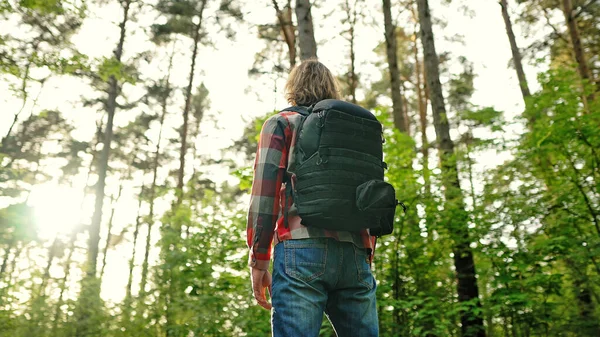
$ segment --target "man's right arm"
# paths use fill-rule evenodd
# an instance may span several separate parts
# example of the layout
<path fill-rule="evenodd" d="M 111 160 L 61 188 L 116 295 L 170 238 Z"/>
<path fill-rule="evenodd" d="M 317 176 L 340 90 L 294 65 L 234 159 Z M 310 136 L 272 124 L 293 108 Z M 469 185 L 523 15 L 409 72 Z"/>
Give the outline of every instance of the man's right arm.
<path fill-rule="evenodd" d="M 278 114 L 266 120 L 261 130 L 254 167 L 254 171 L 247 225 L 247 243 L 250 250 L 249 255 L 249 265 L 255 268 L 266 270 L 270 262 L 271 248 L 275 226 L 279 213 L 279 199 L 281 186 L 287 165 L 287 152 L 285 134 L 286 120 Z"/>

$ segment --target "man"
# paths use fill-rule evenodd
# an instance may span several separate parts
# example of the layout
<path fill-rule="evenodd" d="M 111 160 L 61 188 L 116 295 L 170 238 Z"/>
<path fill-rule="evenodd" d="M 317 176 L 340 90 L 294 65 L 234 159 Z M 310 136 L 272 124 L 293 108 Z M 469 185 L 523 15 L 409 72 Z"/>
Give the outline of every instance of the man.
<path fill-rule="evenodd" d="M 294 180 L 294 150 L 298 129 L 304 117 L 296 111 L 283 111 L 269 118 L 262 127 L 254 168 L 254 176 L 247 227 L 247 239 L 250 250 L 249 261 L 254 296 L 260 306 L 271 310 L 273 337 L 318 337 L 324 312 L 328 316 L 338 336 L 358 336 L 365 337 L 378 336 L 378 322 L 375 297 L 376 283 L 370 268 L 376 240 L 366 229 L 356 232 L 336 231 L 303 226 L 291 200 L 285 200 L 285 185 Z M 327 68 L 317 60 L 311 59 L 303 62 L 295 67 L 290 74 L 285 88 L 287 101 L 293 106 L 308 107 L 324 99 L 339 99 L 339 92 L 335 79 Z M 272 245 L 274 245 L 273 276 L 268 271 Z M 286 217 L 282 215 L 284 203 L 291 206 Z M 270 291 L 272 306 L 266 299 L 266 289 Z"/>

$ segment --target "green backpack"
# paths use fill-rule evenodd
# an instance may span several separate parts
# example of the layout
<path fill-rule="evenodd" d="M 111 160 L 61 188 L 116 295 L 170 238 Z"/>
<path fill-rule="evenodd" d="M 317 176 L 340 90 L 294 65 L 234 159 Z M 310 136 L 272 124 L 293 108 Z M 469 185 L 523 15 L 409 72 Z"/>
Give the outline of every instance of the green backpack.
<path fill-rule="evenodd" d="M 382 125 L 371 112 L 359 106 L 339 100 L 327 99 L 307 108 L 298 106 L 288 108 L 282 111 L 295 111 L 305 116 L 298 130 L 295 148 L 295 180 L 293 184 L 288 181 L 286 185 L 286 196 L 292 196 L 303 225 L 331 230 L 346 231 L 357 231 L 369 228 L 371 235 L 378 236 L 390 234 L 393 230 L 396 205 L 400 204 L 396 198 L 394 186 L 384 181 L 384 170 L 388 167 L 383 160 L 383 145 Z M 286 227 L 289 208 L 287 201 L 283 211 Z"/>

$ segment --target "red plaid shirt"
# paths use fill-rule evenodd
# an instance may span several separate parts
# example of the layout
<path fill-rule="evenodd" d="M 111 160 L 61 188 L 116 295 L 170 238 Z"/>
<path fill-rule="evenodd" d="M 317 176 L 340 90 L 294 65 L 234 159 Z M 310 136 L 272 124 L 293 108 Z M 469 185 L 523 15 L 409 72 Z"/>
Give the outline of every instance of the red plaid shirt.
<path fill-rule="evenodd" d="M 300 224 L 300 219 L 293 205 L 289 208 L 288 223 L 287 229 L 283 224 L 282 206 L 285 188 L 284 175 L 293 176 L 295 161 L 293 157 L 297 129 L 302 119 L 302 115 L 296 112 L 285 111 L 270 117 L 264 124 L 261 131 L 254 167 L 253 182 L 247 224 L 247 244 L 250 249 L 249 258 L 249 265 L 261 269 L 267 269 L 270 261 L 272 245 L 285 240 L 321 237 L 329 237 L 340 241 L 351 242 L 357 246 L 371 249 L 371 259 L 374 252 L 376 237 L 370 236 L 367 230 L 359 232 L 331 231 L 318 228 L 306 227 Z"/>

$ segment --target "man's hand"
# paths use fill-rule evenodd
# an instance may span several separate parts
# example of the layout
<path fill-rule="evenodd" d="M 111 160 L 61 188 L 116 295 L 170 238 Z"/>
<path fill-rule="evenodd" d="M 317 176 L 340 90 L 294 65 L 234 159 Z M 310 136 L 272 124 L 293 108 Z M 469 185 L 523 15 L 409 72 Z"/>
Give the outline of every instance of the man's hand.
<path fill-rule="evenodd" d="M 267 300 L 266 297 L 265 288 L 268 288 L 270 295 L 271 293 L 271 286 L 272 280 L 271 275 L 268 270 L 264 270 L 255 268 L 251 268 L 251 274 L 252 286 L 254 297 L 257 301 L 259 305 L 268 310 L 270 310 L 272 306 Z"/>

